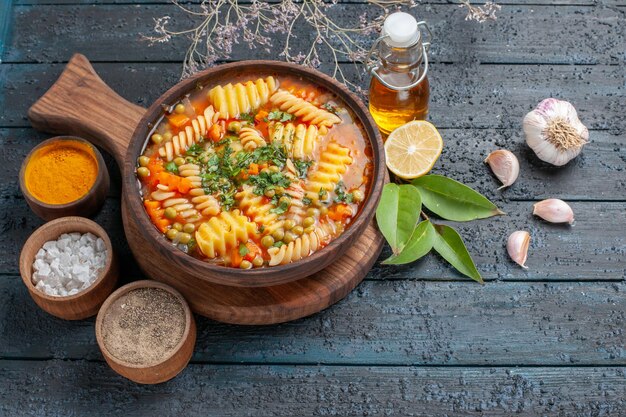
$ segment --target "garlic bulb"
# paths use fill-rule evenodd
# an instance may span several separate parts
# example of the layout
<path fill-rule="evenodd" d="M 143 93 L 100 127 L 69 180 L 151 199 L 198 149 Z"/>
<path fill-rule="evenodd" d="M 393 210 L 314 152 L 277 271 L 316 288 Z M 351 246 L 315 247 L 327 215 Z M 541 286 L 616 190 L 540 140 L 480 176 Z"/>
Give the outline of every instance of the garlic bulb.
<path fill-rule="evenodd" d="M 540 159 L 556 166 L 564 165 L 579 154 L 589 138 L 588 129 L 580 122 L 575 108 L 568 102 L 552 98 L 541 101 L 538 106 L 524 117 L 523 124 L 527 144 L 531 147 Z"/>
<path fill-rule="evenodd" d="M 518 160 L 514 154 L 507 150 L 497 150 L 490 153 L 485 160 L 485 163 L 488 163 L 493 172 L 503 185 L 499 189 L 507 187 L 513 184 L 519 176 L 519 164 Z"/>
<path fill-rule="evenodd" d="M 530 243 L 530 234 L 525 231 L 514 231 L 509 237 L 507 243 L 507 250 L 509 255 L 513 261 L 524 268 L 527 268 L 526 264 L 528 250 Z"/>
<path fill-rule="evenodd" d="M 533 214 L 538 216 L 547 221 L 553 223 L 562 223 L 566 222 L 570 224 L 574 223 L 574 213 L 570 206 L 565 202 L 559 199 L 548 199 L 534 204 Z"/>

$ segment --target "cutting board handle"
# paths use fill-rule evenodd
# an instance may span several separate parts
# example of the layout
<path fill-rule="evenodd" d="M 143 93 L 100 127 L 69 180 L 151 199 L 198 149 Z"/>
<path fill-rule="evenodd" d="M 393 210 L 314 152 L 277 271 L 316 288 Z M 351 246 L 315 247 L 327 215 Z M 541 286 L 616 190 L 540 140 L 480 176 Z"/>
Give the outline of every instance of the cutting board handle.
<path fill-rule="evenodd" d="M 144 108 L 128 102 L 106 85 L 96 73 L 88 59 L 84 55 L 75 54 L 68 63 L 62 74 L 52 86 L 28 111 L 28 116 L 33 127 L 38 130 L 51 133 L 76 135 L 92 141 L 96 145 L 113 155 L 120 167 L 122 166 L 130 140 L 135 129 L 145 112 Z"/>

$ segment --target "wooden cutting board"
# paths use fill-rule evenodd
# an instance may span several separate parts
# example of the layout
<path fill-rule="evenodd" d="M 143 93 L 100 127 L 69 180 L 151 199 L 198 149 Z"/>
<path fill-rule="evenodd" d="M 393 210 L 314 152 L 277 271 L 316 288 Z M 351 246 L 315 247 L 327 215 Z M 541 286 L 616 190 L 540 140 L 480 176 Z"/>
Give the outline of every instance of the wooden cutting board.
<path fill-rule="evenodd" d="M 304 279 L 276 286 L 248 288 L 218 285 L 207 282 L 200 288 L 190 286 L 173 277 L 164 281 L 178 289 L 187 299 L 194 312 L 218 321 L 237 324 L 270 324 L 290 321 L 313 314 L 324 309 L 342 299 L 361 282 L 376 260 L 382 249 L 383 237 L 372 222 L 344 256 L 327 268 Z M 106 150 L 116 158 L 118 165 L 122 167 L 130 139 L 145 110 L 125 100 L 105 84 L 95 72 L 87 58 L 77 53 L 69 62 L 64 71 L 49 91 L 30 108 L 29 117 L 34 128 L 46 132 L 81 136 Z M 134 233 L 125 226 L 125 233 Z M 69 113 L 67 109 L 80 109 Z"/>

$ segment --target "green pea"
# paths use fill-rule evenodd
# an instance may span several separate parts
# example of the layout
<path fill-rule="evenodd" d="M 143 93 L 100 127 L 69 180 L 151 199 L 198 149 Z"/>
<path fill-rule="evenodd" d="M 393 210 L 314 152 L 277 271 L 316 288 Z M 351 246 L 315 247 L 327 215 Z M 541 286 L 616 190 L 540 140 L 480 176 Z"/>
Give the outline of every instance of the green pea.
<path fill-rule="evenodd" d="M 178 166 L 180 166 L 186 163 L 185 159 L 182 157 L 178 157 L 173 160 L 173 162 Z"/>
<path fill-rule="evenodd" d="M 272 234 L 272 237 L 277 241 L 283 240 L 285 233 L 283 229 L 281 229 L 283 228 L 275 230 Z"/>
<path fill-rule="evenodd" d="M 240 122 L 236 121 L 231 121 L 227 126 L 227 130 L 228 130 L 235 133 L 239 133 L 242 127 L 242 125 Z"/>
<path fill-rule="evenodd" d="M 145 167 L 149 164 L 150 160 L 150 158 L 146 156 L 143 155 L 138 158 L 138 162 L 141 167 Z"/>
<path fill-rule="evenodd" d="M 184 226 L 180 223 L 176 222 L 172 225 L 172 228 L 178 231 L 182 231 L 183 227 Z"/>
<path fill-rule="evenodd" d="M 315 231 L 315 226 L 309 226 L 304 229 L 304 233 L 307 234 L 309 234 Z"/>
<path fill-rule="evenodd" d="M 279 186 L 275 188 L 276 194 L 280 195 L 284 194 L 285 190 L 282 186 Z"/>
<path fill-rule="evenodd" d="M 291 243 L 292 242 L 296 239 L 296 236 L 290 231 L 289 231 L 284 234 L 283 241 L 287 244 Z"/>
<path fill-rule="evenodd" d="M 151 140 L 156 144 L 160 144 L 163 141 L 164 137 L 160 134 L 156 133 L 151 136 Z"/>
<path fill-rule="evenodd" d="M 308 227 L 314 224 L 315 222 L 315 218 L 313 217 L 306 217 L 303 221 L 303 227 Z"/>
<path fill-rule="evenodd" d="M 188 223 L 183 226 L 183 231 L 190 234 L 194 232 L 195 230 L 195 225 L 192 223 Z"/>
<path fill-rule="evenodd" d="M 178 114 L 183 114 L 185 111 L 185 106 L 181 103 L 180 103 L 176 105 L 174 109 L 174 112 Z"/>
<path fill-rule="evenodd" d="M 261 244 L 265 247 L 268 248 L 273 246 L 275 242 L 275 240 L 272 236 L 266 235 L 268 236 L 264 236 L 261 240 Z"/>
<path fill-rule="evenodd" d="M 296 226 L 290 231 L 293 233 L 298 236 L 301 236 L 303 233 L 303 227 L 301 226 Z"/>
<path fill-rule="evenodd" d="M 274 197 L 276 193 L 274 189 L 269 189 L 265 191 L 264 195 L 269 198 L 270 198 Z"/>
<path fill-rule="evenodd" d="M 358 202 L 360 202 L 364 200 L 364 193 L 360 190 L 357 189 L 352 192 L 353 197 L 353 201 Z"/>
<path fill-rule="evenodd" d="M 326 215 L 328 212 L 328 208 L 325 206 L 321 206 L 319 209 L 320 215 Z"/>
<path fill-rule="evenodd" d="M 281 169 L 277 166 L 273 165 L 269 167 L 269 171 L 272 172 L 279 172 L 280 170 Z"/>
<path fill-rule="evenodd" d="M 319 217 L 320 213 L 320 210 L 315 208 L 308 208 L 306 212 L 307 216 L 316 218 Z"/>
<path fill-rule="evenodd" d="M 169 141 L 171 140 L 173 136 L 171 132 L 167 131 L 162 135 L 162 139 L 165 141 Z"/>
<path fill-rule="evenodd" d="M 262 257 L 257 255 L 253 260 L 252 263 L 255 267 L 259 267 L 263 266 L 264 262 L 263 258 Z"/>
<path fill-rule="evenodd" d="M 288 219 L 286 220 L 285 220 L 283 225 L 286 229 L 290 230 L 291 229 L 296 225 L 294 220 Z"/>
<path fill-rule="evenodd" d="M 250 269 L 252 268 L 252 264 L 251 262 L 247 260 L 243 260 L 240 265 L 240 268 L 243 269 Z"/>
<path fill-rule="evenodd" d="M 167 231 L 166 235 L 168 239 L 173 240 L 176 238 L 179 232 L 179 231 L 173 228 L 172 228 Z"/>
<path fill-rule="evenodd" d="M 141 167 L 137 168 L 137 175 L 140 177 L 145 178 L 149 176 L 150 174 L 150 172 L 148 168 L 144 167 Z"/>
<path fill-rule="evenodd" d="M 177 211 L 173 207 L 169 207 L 165 209 L 164 214 L 165 217 L 170 220 L 176 218 L 177 214 Z M 182 230 L 182 227 L 181 228 Z"/>
<path fill-rule="evenodd" d="M 182 232 L 184 233 L 180 233 L 178 237 L 179 242 L 183 244 L 186 244 L 190 242 L 192 238 L 191 234 Z"/>
<path fill-rule="evenodd" d="M 291 199 L 287 196 L 284 196 L 280 197 L 279 201 L 278 201 L 280 205 L 285 205 L 289 206 L 291 203 Z"/>

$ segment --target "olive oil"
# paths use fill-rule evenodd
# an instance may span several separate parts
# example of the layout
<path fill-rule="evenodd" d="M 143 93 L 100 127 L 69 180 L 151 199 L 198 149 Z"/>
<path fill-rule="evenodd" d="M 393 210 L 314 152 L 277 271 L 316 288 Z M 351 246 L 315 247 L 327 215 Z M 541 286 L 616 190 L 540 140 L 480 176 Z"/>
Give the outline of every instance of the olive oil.
<path fill-rule="evenodd" d="M 428 67 L 427 48 L 430 44 L 430 35 L 427 42 L 422 42 L 420 26 L 427 28 L 424 22 L 417 22 L 414 17 L 406 13 L 398 12 L 388 16 L 384 23 L 382 35 L 372 49 L 372 54 L 376 53 L 379 59 L 379 63 L 371 69 L 372 77 L 369 93 L 369 105 L 370 111 L 381 132 L 386 136 L 396 128 L 414 120 L 422 120 L 427 119 L 430 90 L 427 75 Z"/>
<path fill-rule="evenodd" d="M 403 91 L 396 91 L 385 86 L 375 77 L 373 77 L 370 86 L 369 110 L 383 135 L 387 135 L 396 128 L 405 124 L 413 120 L 425 120 L 428 114 L 429 96 L 429 83 L 426 77 L 416 86 L 409 90 Z M 387 76 L 380 74 L 385 78 L 389 78 L 392 84 L 410 84 L 408 74 L 391 73 Z"/>

